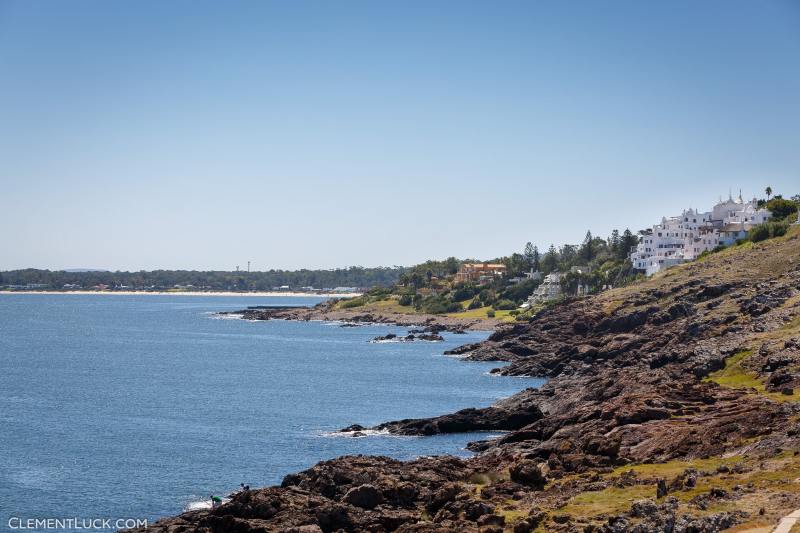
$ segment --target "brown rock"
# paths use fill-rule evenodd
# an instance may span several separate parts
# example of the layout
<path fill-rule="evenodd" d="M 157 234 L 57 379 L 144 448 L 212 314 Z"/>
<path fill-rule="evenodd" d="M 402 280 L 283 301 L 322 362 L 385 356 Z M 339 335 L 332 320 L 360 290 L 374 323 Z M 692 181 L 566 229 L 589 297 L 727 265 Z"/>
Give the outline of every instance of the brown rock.
<path fill-rule="evenodd" d="M 367 484 L 364 484 L 350 489 L 341 500 L 352 505 L 366 509 L 372 509 L 383 502 L 383 497 L 380 491 L 375 486 Z"/>

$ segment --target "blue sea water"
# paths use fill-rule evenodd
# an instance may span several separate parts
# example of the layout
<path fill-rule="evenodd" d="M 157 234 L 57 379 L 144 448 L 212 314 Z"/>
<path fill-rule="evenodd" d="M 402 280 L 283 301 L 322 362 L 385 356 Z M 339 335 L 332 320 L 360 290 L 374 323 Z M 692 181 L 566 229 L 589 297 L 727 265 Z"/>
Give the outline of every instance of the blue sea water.
<path fill-rule="evenodd" d="M 333 431 L 356 422 L 367 426 L 400 418 L 432 416 L 472 406 L 484 406 L 541 380 L 488 376 L 493 364 L 469 363 L 441 355 L 446 349 L 485 338 L 487 333 L 446 334 L 444 343 L 368 343 L 376 335 L 405 332 L 404 328 L 381 325 L 347 328 L 321 322 L 249 321 L 216 318 L 212 312 L 240 309 L 249 305 L 313 305 L 319 298 L 125 295 L 0 295 L 0 529 L 8 530 L 10 518 L 96 517 L 153 519 L 178 513 L 211 494 L 229 494 L 243 482 L 255 487 L 279 483 L 285 474 L 310 467 L 318 461 L 346 454 L 381 454 L 403 459 L 442 453 L 466 455 L 465 443 L 487 437 L 486 433 L 424 437 L 370 436 L 362 439 L 328 435 Z"/>

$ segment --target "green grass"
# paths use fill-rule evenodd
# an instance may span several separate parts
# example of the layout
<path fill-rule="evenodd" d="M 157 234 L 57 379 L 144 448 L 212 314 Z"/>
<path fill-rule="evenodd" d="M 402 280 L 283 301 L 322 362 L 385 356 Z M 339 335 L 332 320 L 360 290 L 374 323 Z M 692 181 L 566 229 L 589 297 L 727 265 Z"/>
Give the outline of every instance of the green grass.
<path fill-rule="evenodd" d="M 723 465 L 731 466 L 742 461 L 740 457 L 716 457 L 686 461 L 675 460 L 662 463 L 650 463 L 619 467 L 612 472 L 611 476 L 619 476 L 628 471 L 632 471 L 641 477 L 656 478 L 660 477 L 664 478 L 677 476 L 688 468 L 694 468 L 698 470 L 712 471 Z"/>
<path fill-rule="evenodd" d="M 559 512 L 578 518 L 589 519 L 600 519 L 604 516 L 627 512 L 634 501 L 642 499 L 651 499 L 656 501 L 656 481 L 659 477 L 670 481 L 690 467 L 698 470 L 701 474 L 695 487 L 689 489 L 669 492 L 669 496 L 676 497 L 683 507 L 695 496 L 707 493 L 714 487 L 730 490 L 737 484 L 753 483 L 766 498 L 777 491 L 795 493 L 800 492 L 800 486 L 792 480 L 800 476 L 800 460 L 787 451 L 770 460 L 757 464 L 750 461 L 750 470 L 740 474 L 729 474 L 721 475 L 716 473 L 717 468 L 723 465 L 731 467 L 739 463 L 747 464 L 747 459 L 741 456 L 733 457 L 723 457 L 719 456 L 688 461 L 671 461 L 663 463 L 643 464 L 618 468 L 608 475 L 606 479 L 613 479 L 628 471 L 633 471 L 640 480 L 640 484 L 624 487 L 611 486 L 603 490 L 581 493 L 572 498 Z M 719 500 L 699 515 L 732 510 L 738 503 Z M 710 473 L 704 477 L 703 472 Z"/>
<path fill-rule="evenodd" d="M 487 311 L 493 308 L 490 306 L 485 306 L 479 308 L 446 314 L 446 316 L 458 318 L 466 318 L 487 319 Z M 512 310 L 496 310 L 494 319 L 504 321 L 513 321 L 515 317 L 510 314 Z"/>
<path fill-rule="evenodd" d="M 496 511 L 497 514 L 505 518 L 506 524 L 512 524 L 528 516 L 529 512 L 528 510 L 513 508 L 500 507 Z"/>
<path fill-rule="evenodd" d="M 724 387 L 735 388 L 753 388 L 757 390 L 759 387 L 763 388 L 763 384 L 742 366 L 742 362 L 752 354 L 752 350 L 743 350 L 726 359 L 724 368 L 710 374 L 707 379 L 716 383 Z"/>
<path fill-rule="evenodd" d="M 578 517 L 592 518 L 602 515 L 623 513 L 629 510 L 632 503 L 637 500 L 655 497 L 655 483 L 646 485 L 636 485 L 628 487 L 610 487 L 603 490 L 581 493 L 572 498 L 559 512 Z"/>
<path fill-rule="evenodd" d="M 752 350 L 745 350 L 735 354 L 727 359 L 725 368 L 710 374 L 705 380 L 714 382 L 724 387 L 740 389 L 752 389 L 758 394 L 779 402 L 798 401 L 797 395 L 785 395 L 779 392 L 775 392 L 767 391 L 764 383 L 753 373 L 747 370 L 742 364 L 748 357 L 752 355 Z"/>

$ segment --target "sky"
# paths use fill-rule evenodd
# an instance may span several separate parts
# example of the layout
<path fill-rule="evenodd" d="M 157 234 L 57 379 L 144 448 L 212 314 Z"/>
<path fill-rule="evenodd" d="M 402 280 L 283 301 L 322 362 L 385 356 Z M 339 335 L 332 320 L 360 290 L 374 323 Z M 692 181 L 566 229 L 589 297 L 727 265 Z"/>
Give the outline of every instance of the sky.
<path fill-rule="evenodd" d="M 670 2 L 487 1 L 319 2 L 87 1 L 0 0 L 0 268 L 205 269 L 231 270 L 251 260 L 253 270 L 408 265 L 447 256 L 487 259 L 522 251 L 528 240 L 540 247 L 581 242 L 587 230 L 605 237 L 615 228 L 638 230 L 689 207 L 708 209 L 723 195 L 763 196 L 766 185 L 787 196 L 800 193 L 800 1 L 679 0 Z"/>

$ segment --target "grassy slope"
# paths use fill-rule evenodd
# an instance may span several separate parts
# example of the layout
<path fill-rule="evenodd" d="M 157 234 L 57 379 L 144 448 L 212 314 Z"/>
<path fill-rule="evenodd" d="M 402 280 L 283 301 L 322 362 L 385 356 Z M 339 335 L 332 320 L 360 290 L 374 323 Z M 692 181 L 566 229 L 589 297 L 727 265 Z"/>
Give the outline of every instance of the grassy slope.
<path fill-rule="evenodd" d="M 413 306 L 403 306 L 399 305 L 397 297 L 389 297 L 388 299 L 366 303 L 365 305 L 349 308 L 350 311 L 361 313 L 377 313 L 388 314 L 419 315 L 424 313 L 416 311 Z M 461 312 L 449 313 L 442 315 L 453 318 L 459 318 L 469 320 L 488 320 L 487 312 L 492 308 L 487 306 L 471 310 L 465 310 Z M 505 321 L 513 321 L 514 319 L 509 310 L 496 311 L 494 320 Z M 341 303 L 338 303 L 336 308 L 341 310 Z M 468 305 L 468 301 L 461 304 L 464 306 Z"/>
<path fill-rule="evenodd" d="M 633 470 L 641 477 L 650 478 L 646 484 L 623 487 L 611 487 L 600 491 L 584 492 L 570 499 L 557 513 L 586 517 L 595 517 L 628 511 L 633 501 L 655 497 L 657 478 L 672 479 L 688 468 L 698 469 L 701 473 L 696 488 L 669 494 L 678 498 L 682 509 L 696 515 L 741 509 L 749 513 L 750 519 L 730 531 L 755 533 L 771 531 L 780 516 L 791 511 L 800 493 L 800 457 L 788 451 L 768 460 L 749 459 L 744 455 L 729 457 L 713 457 L 691 461 L 675 461 L 659 464 L 647 464 L 621 468 L 602 476 L 605 480 L 618 478 L 624 471 Z M 785 272 L 800 261 L 800 228 L 792 227 L 786 236 L 758 243 L 746 243 L 705 257 L 698 261 L 672 268 L 649 279 L 629 286 L 612 290 L 599 296 L 598 302 L 608 314 L 624 305 L 625 300 L 644 289 L 657 289 L 699 273 L 719 282 L 747 277 L 753 280 L 767 279 L 777 272 Z M 753 334 L 746 349 L 729 358 L 725 368 L 710 375 L 708 379 L 726 387 L 750 389 L 750 393 L 762 395 L 777 402 L 800 401 L 798 394 L 790 396 L 768 391 L 755 373 L 747 369 L 746 360 L 764 340 L 783 340 L 800 335 L 800 315 L 777 330 Z M 755 490 L 734 501 L 716 500 L 705 512 L 688 506 L 688 501 L 714 487 L 731 491 L 736 484 L 746 486 L 751 483 Z M 741 464 L 743 473 L 718 473 L 716 468 Z M 793 297 L 783 304 L 787 307 L 797 305 L 800 297 Z M 762 516 L 758 511 L 766 507 L 766 514 Z"/>
<path fill-rule="evenodd" d="M 700 471 L 695 488 L 669 493 L 679 500 L 680 511 L 698 515 L 738 510 L 748 511 L 750 519 L 730 530 L 739 533 L 771 532 L 781 516 L 793 510 L 800 495 L 800 455 L 796 456 L 791 452 L 784 452 L 768 460 L 749 458 L 746 454 L 622 467 L 600 475 L 600 479 L 615 481 L 630 469 L 639 477 L 639 482 L 631 486 L 611 486 L 603 490 L 582 492 L 564 502 L 551 513 L 587 518 L 599 524 L 603 522 L 603 517 L 628 511 L 635 500 L 655 497 L 657 479 L 662 478 L 668 481 L 690 468 Z M 675 267 L 643 281 L 600 294 L 594 301 L 608 314 L 626 305 L 627 300 L 644 290 L 666 288 L 691 276 L 702 275 L 715 282 L 747 278 L 756 281 L 770 278 L 776 272 L 785 272 L 800 260 L 800 228 L 793 227 L 786 236 L 755 244 L 747 243 L 707 256 L 695 262 Z M 763 381 L 746 367 L 746 362 L 755 347 L 765 340 L 783 340 L 800 335 L 800 316 L 778 330 L 753 334 L 748 348 L 729 358 L 724 369 L 710 375 L 708 379 L 726 387 L 750 389 L 750 393 L 763 395 L 773 401 L 797 401 L 799 395 L 789 396 L 766 391 Z M 689 501 L 716 488 L 732 491 L 735 486 L 749 486 L 753 489 L 736 500 L 713 499 L 705 511 L 689 505 Z M 398 305 L 396 299 L 370 303 L 355 310 L 408 314 L 417 314 L 413 307 Z M 520 502 L 509 499 L 496 510 L 511 524 L 527 515 L 530 509 Z M 508 479 L 508 471 L 477 474 L 466 483 L 477 495 L 490 480 Z M 567 477 L 552 482 L 548 487 L 556 493 L 569 493 L 567 487 L 574 478 Z M 447 315 L 468 318 L 486 318 L 487 307 Z M 508 311 L 498 311 L 495 318 L 513 320 Z M 673 303 L 668 294 L 658 304 L 665 307 Z M 798 304 L 799 296 L 785 302 L 785 307 Z M 546 521 L 536 532 L 544 532 L 551 523 Z M 720 311 L 732 311 L 721 305 Z M 767 509 L 763 516 L 758 512 L 763 508 Z"/>

